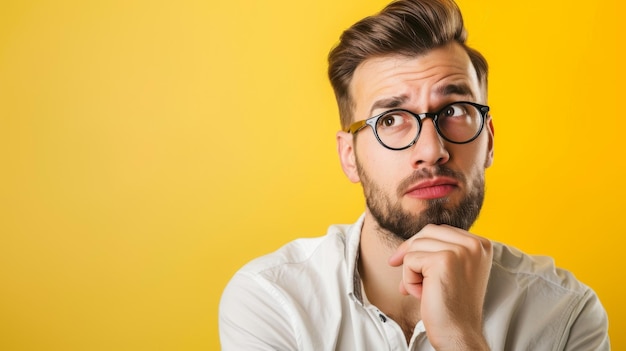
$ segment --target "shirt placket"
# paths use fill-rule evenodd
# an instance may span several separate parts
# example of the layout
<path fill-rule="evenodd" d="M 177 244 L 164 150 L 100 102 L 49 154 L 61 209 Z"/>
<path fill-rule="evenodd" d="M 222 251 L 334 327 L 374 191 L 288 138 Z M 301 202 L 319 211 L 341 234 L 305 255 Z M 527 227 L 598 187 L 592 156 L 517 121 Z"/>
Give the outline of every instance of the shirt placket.
<path fill-rule="evenodd" d="M 405 338 L 404 334 L 400 326 L 394 321 L 373 305 L 367 306 L 367 309 L 369 314 L 374 321 L 379 325 L 379 329 L 383 333 L 390 351 L 409 350 Z"/>

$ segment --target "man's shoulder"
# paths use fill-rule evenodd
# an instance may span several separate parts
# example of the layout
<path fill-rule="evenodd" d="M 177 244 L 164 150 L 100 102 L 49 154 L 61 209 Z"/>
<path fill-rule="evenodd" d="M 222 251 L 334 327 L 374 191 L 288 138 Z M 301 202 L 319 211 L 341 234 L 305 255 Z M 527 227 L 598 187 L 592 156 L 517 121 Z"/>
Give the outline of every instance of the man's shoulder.
<path fill-rule="evenodd" d="M 607 349 L 608 345 L 606 313 L 597 296 L 592 289 L 581 282 L 570 272 L 556 266 L 554 260 L 548 256 L 529 255 L 513 247 L 494 242 L 494 252 L 493 263 L 485 302 L 486 330 L 495 344 L 507 345 L 514 339 L 525 345 L 523 349 L 566 349 L 565 345 L 574 349 Z"/>
<path fill-rule="evenodd" d="M 331 225 L 324 237 L 304 238 L 291 241 L 272 253 L 256 258 L 237 271 L 227 285 L 222 295 L 219 308 L 220 328 L 220 337 L 231 345 L 245 345 L 236 349 L 244 349 L 249 346 L 246 342 L 259 340 L 265 346 L 272 345 L 277 349 L 296 350 L 304 345 L 323 344 L 328 337 L 336 338 L 332 331 L 336 331 L 345 317 L 343 313 L 350 301 L 350 292 L 354 285 L 352 280 L 360 229 L 360 221 L 353 225 Z"/>
<path fill-rule="evenodd" d="M 492 270 L 496 270 L 499 274 L 508 276 L 516 281 L 521 285 L 528 284 L 538 284 L 550 287 L 554 290 L 562 290 L 567 293 L 584 294 L 590 289 L 583 284 L 570 272 L 557 266 L 552 257 L 539 255 L 534 255 L 528 254 L 514 247 L 500 243 L 494 242 L 494 251 L 493 266 Z"/>
<path fill-rule="evenodd" d="M 231 309 L 239 311 L 260 304 L 274 307 L 277 311 L 285 309 L 292 311 L 302 304 L 322 308 L 325 303 L 338 300 L 337 291 L 349 291 L 351 282 L 351 267 L 355 264 L 350 262 L 354 256 L 348 246 L 353 243 L 350 239 L 352 225 L 332 225 L 325 236 L 313 238 L 302 238 L 289 242 L 274 252 L 254 259 L 238 270 L 228 283 L 222 296 L 221 307 L 224 311 Z M 311 296 L 310 291 L 317 291 Z"/>
<path fill-rule="evenodd" d="M 337 224 L 330 226 L 326 234 L 320 237 L 300 238 L 287 243 L 272 253 L 267 254 L 254 259 L 241 268 L 238 273 L 264 276 L 269 279 L 276 275 L 280 275 L 284 276 L 285 271 L 298 271 L 307 270 L 307 266 L 311 269 L 316 270 L 320 268 L 318 264 L 321 260 L 327 263 L 333 262 L 337 263 L 345 261 L 346 255 L 346 246 L 348 233 L 352 225 Z"/>

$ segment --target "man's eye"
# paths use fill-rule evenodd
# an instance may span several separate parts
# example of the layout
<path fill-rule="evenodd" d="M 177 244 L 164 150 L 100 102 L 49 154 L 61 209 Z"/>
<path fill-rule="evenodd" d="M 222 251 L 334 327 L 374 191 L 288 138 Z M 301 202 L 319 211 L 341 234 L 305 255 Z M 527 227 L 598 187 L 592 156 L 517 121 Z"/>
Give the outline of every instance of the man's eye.
<path fill-rule="evenodd" d="M 379 122 L 379 126 L 384 127 L 395 127 L 400 125 L 404 123 L 405 122 L 405 118 L 401 115 L 395 114 L 389 114 L 391 115 L 386 115 L 380 118 Z"/>
<path fill-rule="evenodd" d="M 442 113 L 442 117 L 458 117 L 463 116 L 466 114 L 464 109 L 460 106 L 456 105 L 453 105 L 446 107 Z"/>

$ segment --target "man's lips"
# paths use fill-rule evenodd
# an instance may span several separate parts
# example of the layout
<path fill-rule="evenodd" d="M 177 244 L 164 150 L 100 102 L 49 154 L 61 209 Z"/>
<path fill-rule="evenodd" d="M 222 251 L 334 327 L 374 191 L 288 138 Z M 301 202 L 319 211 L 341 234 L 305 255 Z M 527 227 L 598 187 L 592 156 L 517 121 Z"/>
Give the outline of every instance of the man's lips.
<path fill-rule="evenodd" d="M 420 199 L 432 199 L 445 197 L 458 187 L 458 181 L 452 178 L 446 177 L 438 177 L 430 179 L 424 180 L 410 187 L 405 193 L 407 196 Z"/>

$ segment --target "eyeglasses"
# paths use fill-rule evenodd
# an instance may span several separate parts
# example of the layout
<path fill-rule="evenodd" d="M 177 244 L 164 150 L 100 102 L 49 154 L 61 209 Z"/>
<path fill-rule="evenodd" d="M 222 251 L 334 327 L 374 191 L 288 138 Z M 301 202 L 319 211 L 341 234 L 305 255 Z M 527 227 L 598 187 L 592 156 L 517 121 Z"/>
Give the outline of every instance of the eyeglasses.
<path fill-rule="evenodd" d="M 478 137 L 482 130 L 489 110 L 488 106 L 466 101 L 460 101 L 447 105 L 437 112 L 416 114 L 405 109 L 393 109 L 367 119 L 353 123 L 346 131 L 355 134 L 369 125 L 372 129 L 379 143 L 386 148 L 393 150 L 402 150 L 410 147 L 417 141 L 422 127 L 422 120 L 426 118 L 432 118 L 435 127 L 439 135 L 448 142 L 459 144 L 469 143 Z"/>

